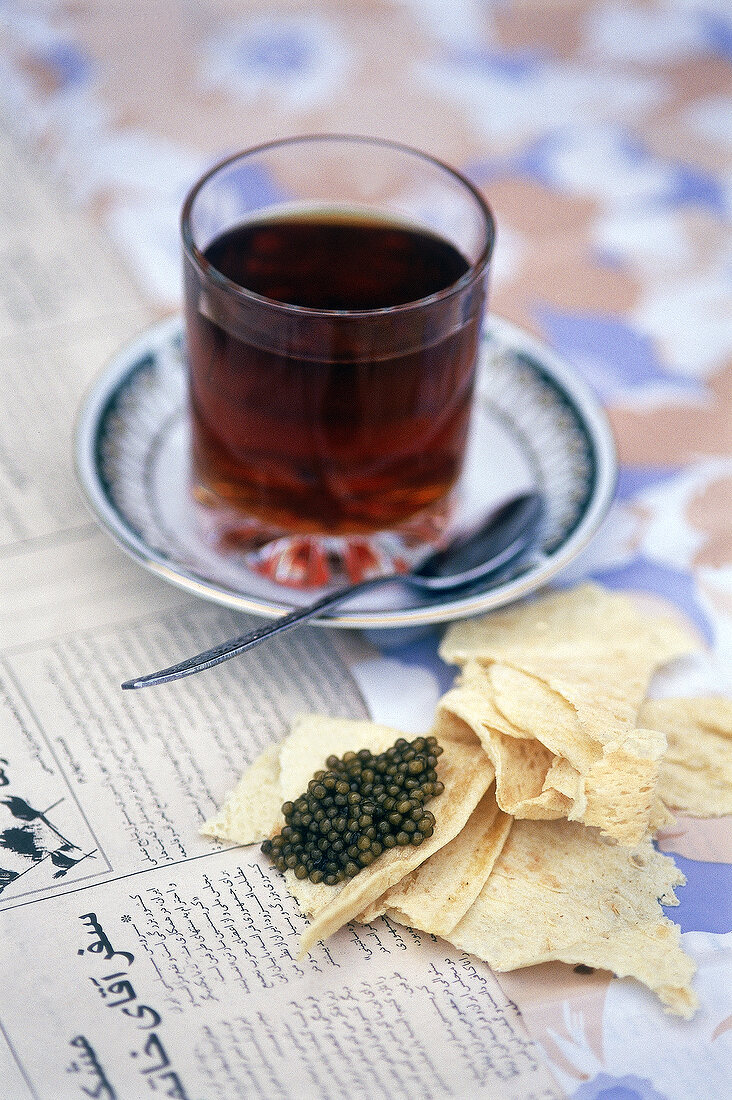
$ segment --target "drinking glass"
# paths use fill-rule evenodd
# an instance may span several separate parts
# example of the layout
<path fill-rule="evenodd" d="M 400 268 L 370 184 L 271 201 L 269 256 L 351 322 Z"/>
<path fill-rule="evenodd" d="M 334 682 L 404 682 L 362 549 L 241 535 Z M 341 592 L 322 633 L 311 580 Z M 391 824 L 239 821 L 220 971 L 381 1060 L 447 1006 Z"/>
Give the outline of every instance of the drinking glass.
<path fill-rule="evenodd" d="M 301 558 L 319 550 L 321 557 L 342 562 L 354 551 L 377 547 L 381 535 L 438 529 L 449 514 L 449 499 L 463 463 L 474 384 L 476 357 L 495 231 L 492 215 L 480 192 L 462 175 L 429 155 L 385 140 L 329 134 L 276 141 L 232 156 L 211 169 L 190 191 L 182 211 L 186 337 L 188 358 L 193 492 L 220 544 L 245 551 L 275 542 Z"/>

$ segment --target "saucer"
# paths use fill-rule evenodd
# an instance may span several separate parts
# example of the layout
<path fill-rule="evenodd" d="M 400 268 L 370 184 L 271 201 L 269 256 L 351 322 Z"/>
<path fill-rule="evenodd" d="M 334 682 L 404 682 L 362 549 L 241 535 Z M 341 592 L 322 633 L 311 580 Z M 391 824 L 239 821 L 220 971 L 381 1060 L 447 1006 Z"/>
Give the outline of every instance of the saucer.
<path fill-rule="evenodd" d="M 547 347 L 509 323 L 492 315 L 484 327 L 479 358 L 475 405 L 465 466 L 453 496 L 451 525 L 460 526 L 520 492 L 535 488 L 545 494 L 546 511 L 540 544 L 518 573 L 483 592 L 427 600 L 398 583 L 354 599 L 320 623 L 345 627 L 402 627 L 466 617 L 504 605 L 544 585 L 577 555 L 596 531 L 611 502 L 616 478 L 615 448 L 605 414 L 587 385 Z M 276 617 L 305 604 L 345 582 L 342 577 L 318 588 L 293 588 L 277 582 L 287 556 L 275 544 L 247 553 L 217 545 L 190 493 L 185 351 L 180 317 L 153 326 L 114 357 L 87 397 L 76 428 L 76 465 L 81 486 L 96 517 L 121 548 L 152 572 L 187 591 L 226 606 L 265 617 Z M 370 548 L 371 563 L 388 572 L 395 561 L 410 562 L 428 546 L 430 534 L 413 530 L 407 543 L 395 532 L 380 534 Z M 324 540 L 323 561 L 333 560 L 332 547 Z"/>

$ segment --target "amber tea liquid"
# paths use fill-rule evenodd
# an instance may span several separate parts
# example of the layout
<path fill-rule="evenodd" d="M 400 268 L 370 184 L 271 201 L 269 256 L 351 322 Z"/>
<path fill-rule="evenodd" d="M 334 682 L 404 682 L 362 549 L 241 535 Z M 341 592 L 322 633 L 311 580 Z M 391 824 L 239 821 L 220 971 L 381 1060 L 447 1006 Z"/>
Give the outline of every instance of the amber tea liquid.
<path fill-rule="evenodd" d="M 222 502 L 283 531 L 342 534 L 367 533 L 392 527 L 441 498 L 455 482 L 461 465 L 469 419 L 483 290 L 477 285 L 471 295 L 449 294 L 428 308 L 409 307 L 378 315 L 371 312 L 408 305 L 451 288 L 470 268 L 462 253 L 442 238 L 405 224 L 329 212 L 274 218 L 237 226 L 214 240 L 204 252 L 208 264 L 232 283 L 261 297 L 247 300 L 223 282 L 213 293 L 206 291 L 193 264 L 185 267 L 194 471 L 199 496 L 210 503 Z"/>

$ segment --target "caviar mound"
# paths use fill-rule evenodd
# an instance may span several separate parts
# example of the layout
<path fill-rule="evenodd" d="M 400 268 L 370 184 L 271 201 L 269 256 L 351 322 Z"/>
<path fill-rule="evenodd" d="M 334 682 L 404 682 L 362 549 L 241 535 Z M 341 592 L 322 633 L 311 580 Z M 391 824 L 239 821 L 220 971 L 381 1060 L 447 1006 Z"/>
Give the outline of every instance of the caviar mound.
<path fill-rule="evenodd" d="M 261 848 L 281 872 L 292 868 L 297 878 L 327 885 L 336 885 L 352 878 L 376 859 L 383 851 L 399 846 L 417 846 L 434 833 L 435 817 L 424 804 L 444 791 L 444 786 L 437 778 L 437 759 L 443 750 L 434 736 L 417 738 L 410 742 L 401 737 L 386 751 L 376 755 L 367 749 L 326 758 L 326 769 L 316 772 L 304 794 L 282 806 L 285 824 L 280 833 L 264 841 Z"/>

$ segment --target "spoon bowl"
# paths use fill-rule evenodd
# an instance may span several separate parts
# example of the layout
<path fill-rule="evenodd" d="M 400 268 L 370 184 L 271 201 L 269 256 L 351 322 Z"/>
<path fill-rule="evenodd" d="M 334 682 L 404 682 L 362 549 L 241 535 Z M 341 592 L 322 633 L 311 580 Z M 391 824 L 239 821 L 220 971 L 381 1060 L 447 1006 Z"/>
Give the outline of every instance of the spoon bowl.
<path fill-rule="evenodd" d="M 398 575 L 405 584 L 423 591 L 442 593 L 460 589 L 493 575 L 511 564 L 535 542 L 539 526 L 544 513 L 543 497 L 539 493 L 531 492 L 513 498 L 499 506 L 477 524 L 455 533 L 446 546 L 429 554 L 410 573 Z"/>

